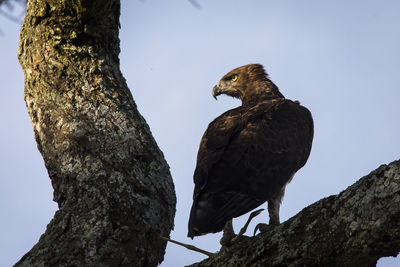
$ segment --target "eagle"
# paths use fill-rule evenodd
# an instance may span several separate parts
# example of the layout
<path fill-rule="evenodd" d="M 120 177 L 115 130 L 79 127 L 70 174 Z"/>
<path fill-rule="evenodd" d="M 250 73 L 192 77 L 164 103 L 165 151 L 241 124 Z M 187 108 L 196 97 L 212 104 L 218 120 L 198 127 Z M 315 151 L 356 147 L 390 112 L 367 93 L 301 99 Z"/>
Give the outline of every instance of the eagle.
<path fill-rule="evenodd" d="M 196 236 L 213 233 L 232 228 L 232 219 L 249 212 L 268 200 L 269 226 L 275 226 L 279 224 L 279 209 L 285 190 L 285 186 L 290 182 L 297 171 L 305 165 L 311 151 L 313 136 L 313 120 L 310 111 L 298 102 L 286 99 L 271 80 L 261 64 L 249 64 L 236 68 L 224 75 L 211 92 L 215 99 L 218 95 L 225 94 L 241 100 L 241 106 L 228 110 L 210 123 L 201 140 L 197 157 L 197 162 L 194 174 L 194 186 L 193 201 L 188 226 L 188 237 L 192 238 Z"/>

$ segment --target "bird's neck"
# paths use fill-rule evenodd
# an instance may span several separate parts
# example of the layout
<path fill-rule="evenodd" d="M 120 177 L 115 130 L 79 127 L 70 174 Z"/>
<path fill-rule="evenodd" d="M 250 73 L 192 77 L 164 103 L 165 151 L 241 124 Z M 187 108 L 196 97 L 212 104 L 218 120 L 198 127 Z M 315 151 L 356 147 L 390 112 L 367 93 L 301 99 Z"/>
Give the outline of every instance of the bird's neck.
<path fill-rule="evenodd" d="M 278 88 L 273 82 L 268 79 L 267 80 L 261 81 L 255 84 L 251 85 L 253 88 L 251 92 L 253 93 L 244 95 L 241 99 L 242 101 L 242 106 L 253 106 L 261 102 L 278 98 L 284 98 L 284 97 L 280 92 Z"/>

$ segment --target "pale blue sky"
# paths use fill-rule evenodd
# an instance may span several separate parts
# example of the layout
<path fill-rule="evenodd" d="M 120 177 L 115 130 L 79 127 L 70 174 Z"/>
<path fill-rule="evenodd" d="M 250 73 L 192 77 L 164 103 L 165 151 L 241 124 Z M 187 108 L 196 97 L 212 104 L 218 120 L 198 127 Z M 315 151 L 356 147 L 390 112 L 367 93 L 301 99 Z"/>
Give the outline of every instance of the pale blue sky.
<path fill-rule="evenodd" d="M 160 0 L 126 1 L 122 2 L 121 33 L 121 68 L 140 111 L 147 121 L 171 168 L 178 199 L 173 238 L 212 251 L 218 250 L 220 234 L 211 234 L 191 240 L 187 238 L 187 222 L 192 199 L 193 184 L 192 178 L 199 141 L 209 122 L 226 110 L 239 105 L 237 100 L 222 96 L 216 102 L 211 95 L 211 89 L 225 73 L 233 68 L 249 63 L 262 63 L 285 97 L 301 102 L 311 110 L 315 123 L 315 136 L 311 155 L 305 167 L 299 171 L 287 189 L 281 208 L 281 221 L 286 220 L 310 204 L 324 197 L 338 193 L 380 165 L 400 158 L 400 52 L 400 2 L 394 0 L 374 1 L 310 1 L 280 1 L 198 0 L 202 8 L 197 10 L 186 0 L 164 1 Z M 9 266 L 15 262 L 36 243 L 57 208 L 53 201 L 51 184 L 36 145 L 23 98 L 23 75 L 16 57 L 19 27 L 0 16 L 0 23 L 3 34 L 0 38 L 0 76 L 3 96 L 0 100 L 0 145 L 0 209 L 2 216 L 0 223 L 2 254 L 0 258 L 0 266 Z M 163 266 L 182 266 L 201 260 L 204 256 L 169 243 Z M 266 222 L 268 217 L 265 211 L 251 223 L 251 229 L 259 222 Z M 395 266 L 399 259 L 380 260 L 378 266 Z M 236 231 L 243 224 L 247 216 L 234 221 Z"/>

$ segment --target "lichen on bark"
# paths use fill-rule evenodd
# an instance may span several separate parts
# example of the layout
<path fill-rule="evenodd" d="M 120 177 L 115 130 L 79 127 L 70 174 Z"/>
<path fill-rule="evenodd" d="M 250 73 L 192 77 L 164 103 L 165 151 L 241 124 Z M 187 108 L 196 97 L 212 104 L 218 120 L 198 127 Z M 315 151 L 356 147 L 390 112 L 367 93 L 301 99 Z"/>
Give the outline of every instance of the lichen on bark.
<path fill-rule="evenodd" d="M 325 198 L 305 208 L 295 216 L 268 232 L 252 237 L 244 237 L 225 252 L 217 254 L 199 263 L 191 265 L 192 267 L 213 266 L 333 266 L 374 266 L 379 258 L 387 256 L 396 256 L 400 251 L 400 160 L 380 167 L 358 181 L 339 194 Z"/>
<path fill-rule="evenodd" d="M 25 99 L 38 147 L 42 155 L 54 189 L 54 200 L 58 203 L 59 209 L 36 245 L 15 265 L 20 266 L 147 266 L 155 266 L 162 261 L 166 244 L 158 235 L 168 236 L 172 228 L 176 202 L 174 188 L 169 168 L 144 119 L 139 113 L 119 68 L 119 26 L 120 4 L 117 0 L 75 1 L 34 0 L 29 2 L 20 37 L 18 56 L 25 75 Z"/>

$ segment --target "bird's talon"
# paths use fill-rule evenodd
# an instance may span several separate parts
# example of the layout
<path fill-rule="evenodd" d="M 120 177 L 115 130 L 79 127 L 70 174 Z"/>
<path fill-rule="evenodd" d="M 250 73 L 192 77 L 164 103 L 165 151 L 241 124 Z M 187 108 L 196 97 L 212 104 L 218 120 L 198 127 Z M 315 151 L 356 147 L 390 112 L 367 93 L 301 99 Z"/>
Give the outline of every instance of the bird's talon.
<path fill-rule="evenodd" d="M 272 230 L 274 227 L 275 226 L 268 224 L 261 223 L 257 224 L 254 230 L 253 236 L 255 236 L 257 232 L 257 230 L 259 230 L 261 234 L 262 233 Z"/>

